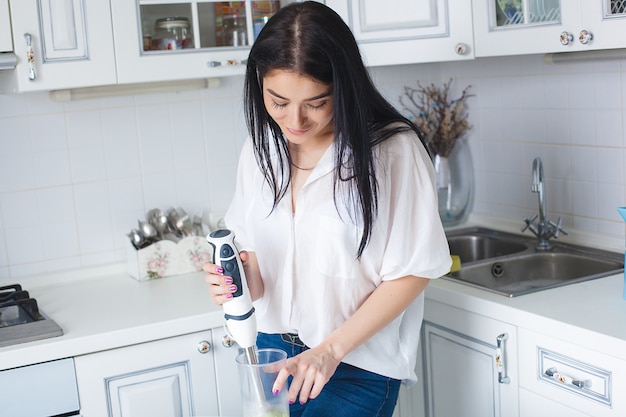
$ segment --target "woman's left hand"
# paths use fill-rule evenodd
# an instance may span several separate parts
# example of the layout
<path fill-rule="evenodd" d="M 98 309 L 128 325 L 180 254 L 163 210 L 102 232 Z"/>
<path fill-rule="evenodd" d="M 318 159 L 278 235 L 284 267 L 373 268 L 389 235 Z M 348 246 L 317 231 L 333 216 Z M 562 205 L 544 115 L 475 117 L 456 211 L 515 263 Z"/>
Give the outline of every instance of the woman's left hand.
<path fill-rule="evenodd" d="M 290 402 L 294 403 L 299 396 L 300 403 L 304 404 L 310 399 L 315 399 L 335 372 L 341 360 L 350 352 L 367 340 L 373 335 L 400 315 L 426 287 L 430 279 L 411 276 L 406 276 L 397 279 L 383 282 L 377 287 L 351 317 L 335 330 L 317 347 L 307 350 L 292 358 L 287 359 L 287 363 L 279 373 L 273 388 L 274 392 L 281 391 L 289 376 L 293 375 L 288 397 Z"/>
<path fill-rule="evenodd" d="M 288 398 L 291 405 L 299 398 L 299 402 L 303 404 L 319 395 L 322 389 L 335 372 L 340 362 L 334 356 L 331 348 L 323 345 L 307 350 L 294 357 L 287 359 L 286 365 L 282 368 L 277 377 L 273 387 L 273 392 L 277 393 L 282 389 L 291 374 L 293 378 L 289 388 Z"/>

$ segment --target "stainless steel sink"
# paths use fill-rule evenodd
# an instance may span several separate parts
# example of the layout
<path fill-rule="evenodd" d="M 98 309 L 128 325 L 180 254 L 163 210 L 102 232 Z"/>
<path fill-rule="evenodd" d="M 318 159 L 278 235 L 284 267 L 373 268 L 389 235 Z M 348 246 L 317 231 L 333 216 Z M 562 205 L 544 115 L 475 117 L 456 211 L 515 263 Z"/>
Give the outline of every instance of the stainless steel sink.
<path fill-rule="evenodd" d="M 452 231 L 448 233 L 451 254 L 460 256 L 462 269 L 448 274 L 444 278 L 512 297 L 561 286 L 594 279 L 624 272 L 623 254 L 553 241 L 551 251 L 537 251 L 535 247 L 536 239 L 526 236 L 513 234 L 485 228 L 471 228 Z"/>
<path fill-rule="evenodd" d="M 486 259 L 518 253 L 527 250 L 530 245 L 521 241 L 517 236 L 501 232 L 493 231 L 481 228 L 475 228 L 467 231 L 462 234 L 448 234 L 448 241 L 451 254 L 459 256 L 463 264 Z"/>

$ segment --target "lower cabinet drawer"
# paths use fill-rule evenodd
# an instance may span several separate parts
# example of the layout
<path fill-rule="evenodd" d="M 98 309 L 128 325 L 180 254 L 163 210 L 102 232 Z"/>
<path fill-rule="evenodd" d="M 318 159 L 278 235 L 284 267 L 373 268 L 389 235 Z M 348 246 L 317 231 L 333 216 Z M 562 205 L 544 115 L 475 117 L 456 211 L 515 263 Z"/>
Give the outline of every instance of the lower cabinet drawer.
<path fill-rule="evenodd" d="M 518 331 L 519 343 L 519 362 L 520 388 L 530 391 L 545 400 L 543 408 L 548 416 L 550 407 L 556 412 L 565 407 L 596 417 L 611 416 L 626 416 L 626 398 L 622 395 L 626 389 L 626 361 L 593 351 L 577 345 L 527 330 L 520 327 Z M 530 404 L 522 404 L 522 396 L 520 396 L 520 410 L 531 409 Z"/>
<path fill-rule="evenodd" d="M 556 417 L 560 416 L 567 417 L 595 417 L 593 416 L 573 409 L 565 405 L 556 402 L 549 398 L 544 397 L 536 393 L 520 388 L 519 396 L 520 412 L 519 417 Z"/>

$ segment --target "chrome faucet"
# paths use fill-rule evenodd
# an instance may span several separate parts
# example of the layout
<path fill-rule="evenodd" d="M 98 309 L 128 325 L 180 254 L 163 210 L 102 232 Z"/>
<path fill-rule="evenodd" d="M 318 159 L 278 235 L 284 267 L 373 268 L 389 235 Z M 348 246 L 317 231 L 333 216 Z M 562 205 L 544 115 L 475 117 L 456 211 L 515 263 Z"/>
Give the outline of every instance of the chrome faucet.
<path fill-rule="evenodd" d="M 559 217 L 556 224 L 546 218 L 546 204 L 544 192 L 543 164 L 540 158 L 536 157 L 533 162 L 532 173 L 532 180 L 531 191 L 538 194 L 539 213 L 530 219 L 528 218 L 525 219 L 525 225 L 521 230 L 523 233 L 528 228 L 538 239 L 536 249 L 540 251 L 546 251 L 552 248 L 549 239 L 553 237 L 557 239 L 560 231 L 567 236 L 566 230 L 562 228 L 562 219 Z M 535 222 L 539 216 L 539 221 Z"/>

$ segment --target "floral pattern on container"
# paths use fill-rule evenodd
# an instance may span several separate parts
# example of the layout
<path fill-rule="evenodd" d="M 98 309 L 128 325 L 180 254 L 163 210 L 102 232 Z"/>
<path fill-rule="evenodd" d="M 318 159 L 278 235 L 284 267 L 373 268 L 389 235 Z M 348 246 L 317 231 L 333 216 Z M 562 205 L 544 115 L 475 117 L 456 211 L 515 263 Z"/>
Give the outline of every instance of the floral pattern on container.
<path fill-rule="evenodd" d="M 190 262 L 194 267 L 196 271 L 202 270 L 202 266 L 203 264 L 212 260 L 213 255 L 211 251 L 207 249 L 201 243 L 205 241 L 199 237 L 194 237 L 193 241 L 195 248 L 187 250 L 187 255 Z"/>
<path fill-rule="evenodd" d="M 159 278 L 165 276 L 171 254 L 166 251 L 161 251 L 160 242 L 153 244 L 157 250 L 152 257 L 147 260 L 146 268 L 148 277 L 152 279 Z"/>
<path fill-rule="evenodd" d="M 202 265 L 213 258 L 213 248 L 205 239 L 199 236 L 190 236 L 182 239 L 178 243 L 168 240 L 162 240 L 139 250 L 135 248 L 129 239 L 127 249 L 127 268 L 129 275 L 140 281 L 145 281 L 165 277 L 201 271 Z"/>

